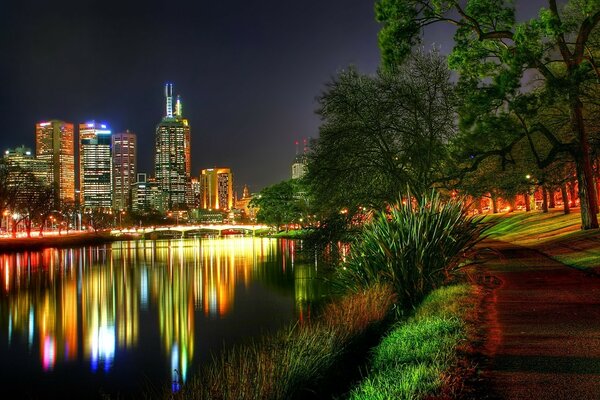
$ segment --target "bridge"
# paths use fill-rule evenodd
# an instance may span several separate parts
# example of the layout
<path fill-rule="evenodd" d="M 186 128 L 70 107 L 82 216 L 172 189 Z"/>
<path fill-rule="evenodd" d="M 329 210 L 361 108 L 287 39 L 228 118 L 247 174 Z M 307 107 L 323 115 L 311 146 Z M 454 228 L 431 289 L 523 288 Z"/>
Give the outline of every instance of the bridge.
<path fill-rule="evenodd" d="M 266 225 L 229 224 L 198 224 L 196 225 L 157 226 L 147 227 L 133 228 L 115 229 L 111 230 L 111 235 L 119 236 L 126 234 L 144 236 L 154 234 L 174 234 L 172 233 L 180 234 L 182 238 L 188 233 L 193 231 L 198 232 L 214 232 L 221 236 L 224 231 L 229 231 L 255 234 L 256 230 L 267 229 L 270 227 Z"/>

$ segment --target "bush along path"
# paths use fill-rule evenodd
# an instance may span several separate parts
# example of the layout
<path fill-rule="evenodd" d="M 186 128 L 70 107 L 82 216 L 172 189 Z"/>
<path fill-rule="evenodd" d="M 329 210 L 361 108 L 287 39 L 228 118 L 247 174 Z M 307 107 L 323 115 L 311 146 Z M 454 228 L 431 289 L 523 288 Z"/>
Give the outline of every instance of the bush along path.
<path fill-rule="evenodd" d="M 476 278 L 485 293 L 479 311 L 481 318 L 480 323 L 485 333 L 479 356 L 485 361 L 481 365 L 481 380 L 474 386 L 478 394 L 473 398 L 484 399 L 564 399 L 575 400 L 600 399 L 600 276 L 569 267 L 535 250 L 504 242 L 487 240 L 479 245 L 491 250 L 486 261 L 477 267 Z"/>

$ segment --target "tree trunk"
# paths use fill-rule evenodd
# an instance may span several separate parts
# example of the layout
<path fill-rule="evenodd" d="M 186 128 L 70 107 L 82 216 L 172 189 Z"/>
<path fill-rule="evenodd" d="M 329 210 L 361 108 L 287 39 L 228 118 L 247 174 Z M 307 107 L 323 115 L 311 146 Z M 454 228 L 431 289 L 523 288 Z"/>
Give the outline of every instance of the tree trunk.
<path fill-rule="evenodd" d="M 480 215 L 481 214 L 483 213 L 483 204 L 482 206 L 483 199 L 481 196 L 478 200 L 477 205 L 477 209 Z"/>
<path fill-rule="evenodd" d="M 529 193 L 525 193 L 524 196 L 525 209 L 527 213 L 528 212 L 531 211 L 530 197 Z"/>
<path fill-rule="evenodd" d="M 543 213 L 547 213 L 548 211 L 548 192 L 545 186 L 542 186 L 542 209 Z"/>
<path fill-rule="evenodd" d="M 568 187 L 569 191 L 569 203 L 570 207 L 575 207 L 575 203 L 577 196 L 575 188 L 576 180 L 574 180 L 570 182 Z"/>
<path fill-rule="evenodd" d="M 549 208 L 552 209 L 556 207 L 555 200 L 555 191 L 553 187 L 552 189 L 550 189 L 548 194 L 549 198 Z"/>
<path fill-rule="evenodd" d="M 492 194 L 491 197 L 492 204 L 493 214 L 497 214 L 498 212 L 497 196 Z"/>
<path fill-rule="evenodd" d="M 563 183 L 561 186 L 561 192 L 564 210 L 564 214 L 570 214 L 569 198 L 568 197 L 567 192 L 567 188 L 566 183 Z"/>
<path fill-rule="evenodd" d="M 571 104 L 571 116 L 574 133 L 578 139 L 578 148 L 575 155 L 575 161 L 577 173 L 580 202 L 581 220 L 582 224 L 581 228 L 585 230 L 590 229 L 595 229 L 599 227 L 597 218 L 598 208 L 598 204 L 595 193 L 595 188 L 592 165 L 590 157 L 590 147 L 588 138 L 583 119 L 583 106 L 580 100 L 577 96 L 573 96 Z"/>

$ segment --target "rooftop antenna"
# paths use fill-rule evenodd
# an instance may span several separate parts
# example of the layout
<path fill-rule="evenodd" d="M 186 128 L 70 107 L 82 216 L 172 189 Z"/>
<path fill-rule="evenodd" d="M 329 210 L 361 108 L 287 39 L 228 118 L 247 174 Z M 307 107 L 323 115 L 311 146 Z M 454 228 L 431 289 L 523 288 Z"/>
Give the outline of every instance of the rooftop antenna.
<path fill-rule="evenodd" d="M 305 155 L 308 151 L 307 139 L 305 138 L 303 142 L 304 147 L 303 151 Z"/>
<path fill-rule="evenodd" d="M 175 111 L 175 115 L 179 118 L 183 117 L 182 116 L 182 105 L 180 95 L 177 95 L 176 102 Z"/>
<path fill-rule="evenodd" d="M 295 144 L 296 148 L 295 150 L 295 154 L 297 155 L 299 154 L 299 150 L 298 147 L 299 143 L 296 139 Z"/>
<path fill-rule="evenodd" d="M 168 82 L 165 86 L 166 107 L 166 116 L 167 118 L 171 118 L 173 117 L 172 98 L 173 88 L 173 84 Z"/>

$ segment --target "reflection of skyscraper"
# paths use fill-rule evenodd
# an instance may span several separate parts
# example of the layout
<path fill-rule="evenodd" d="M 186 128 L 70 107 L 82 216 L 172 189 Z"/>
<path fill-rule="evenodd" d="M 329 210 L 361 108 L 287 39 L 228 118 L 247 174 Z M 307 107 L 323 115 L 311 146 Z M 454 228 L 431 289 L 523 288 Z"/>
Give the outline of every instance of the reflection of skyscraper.
<path fill-rule="evenodd" d="M 164 195 L 163 210 L 169 210 L 186 208 L 193 205 L 193 197 L 191 185 L 191 133 L 188 120 L 182 117 L 182 104 L 178 96 L 174 113 L 172 106 L 173 99 L 172 90 L 172 84 L 167 84 L 165 88 L 166 106 L 166 114 L 156 128 L 155 157 L 155 173 L 159 188 Z"/>
<path fill-rule="evenodd" d="M 137 167 L 137 140 L 135 134 L 127 130 L 126 132 L 114 134 L 112 138 L 113 166 L 113 205 L 116 210 L 121 210 L 128 209 L 131 205 L 131 186 L 135 183 Z"/>
<path fill-rule="evenodd" d="M 230 210 L 233 206 L 233 174 L 229 168 L 212 168 L 210 169 L 203 169 L 201 172 L 201 193 L 202 199 L 201 204 L 201 208 L 205 209 L 224 210 Z"/>
<path fill-rule="evenodd" d="M 56 120 L 36 123 L 36 157 L 47 162 L 49 170 L 50 180 L 52 182 L 55 194 L 55 203 L 57 206 L 62 203 L 69 202 L 73 202 L 75 198 L 75 172 L 74 149 L 74 128 L 72 123 Z"/>
<path fill-rule="evenodd" d="M 112 209 L 112 181 L 111 132 L 105 124 L 98 124 L 93 121 L 86 123 L 79 124 L 79 140 L 80 148 L 79 159 L 80 187 L 82 198 L 82 204 L 85 210 L 95 209 L 108 210 Z"/>

